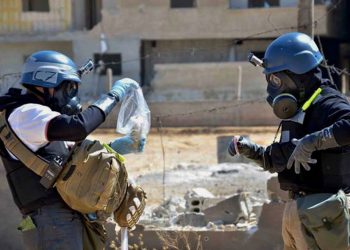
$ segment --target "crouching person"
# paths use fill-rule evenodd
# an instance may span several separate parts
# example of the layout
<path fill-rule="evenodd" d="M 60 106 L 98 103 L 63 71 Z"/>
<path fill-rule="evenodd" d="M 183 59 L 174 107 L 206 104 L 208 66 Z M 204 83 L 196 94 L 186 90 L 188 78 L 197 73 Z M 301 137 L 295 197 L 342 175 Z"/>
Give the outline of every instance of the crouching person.
<path fill-rule="evenodd" d="M 131 79 L 126 78 L 115 82 L 111 90 L 83 111 L 77 96 L 82 74 L 71 59 L 60 53 L 53 51 L 40 51 L 31 55 L 24 64 L 21 76 L 21 84 L 27 89 L 26 93 L 22 93 L 20 89 L 10 89 L 6 95 L 0 97 L 0 152 L 7 174 L 7 178 L 15 203 L 23 215 L 23 219 L 19 228 L 23 233 L 24 245 L 28 249 L 103 249 L 105 241 L 104 220 L 112 214 L 119 225 L 131 228 L 136 224 L 143 211 L 145 204 L 145 194 L 141 188 L 129 183 L 123 157 L 118 152 L 123 154 L 142 151 L 146 140 L 133 134 L 114 140 L 108 145 L 84 139 L 104 121 L 116 103 L 122 101 L 126 94 L 134 88 L 139 88 L 138 83 Z"/>

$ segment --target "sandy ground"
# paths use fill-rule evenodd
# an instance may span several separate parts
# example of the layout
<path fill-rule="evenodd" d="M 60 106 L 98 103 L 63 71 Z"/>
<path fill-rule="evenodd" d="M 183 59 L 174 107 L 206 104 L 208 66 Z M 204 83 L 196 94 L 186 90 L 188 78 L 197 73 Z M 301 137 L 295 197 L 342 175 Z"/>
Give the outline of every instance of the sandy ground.
<path fill-rule="evenodd" d="M 194 187 L 204 187 L 214 194 L 220 196 L 226 195 L 240 191 L 251 191 L 257 194 L 265 192 L 265 181 L 270 175 L 257 167 L 246 164 L 218 164 L 217 151 L 217 138 L 220 136 L 247 135 L 258 144 L 265 145 L 272 143 L 277 127 L 221 127 L 219 128 L 164 128 L 160 131 L 156 129 L 152 129 L 148 137 L 146 147 L 144 152 L 140 154 L 136 154 L 126 155 L 128 173 L 141 185 L 142 185 L 148 194 L 148 204 L 156 204 L 167 198 L 177 196 L 182 197 L 189 190 Z M 97 130 L 89 137 L 93 139 L 98 139 L 104 142 L 110 142 L 115 138 L 121 136 L 112 130 Z"/>

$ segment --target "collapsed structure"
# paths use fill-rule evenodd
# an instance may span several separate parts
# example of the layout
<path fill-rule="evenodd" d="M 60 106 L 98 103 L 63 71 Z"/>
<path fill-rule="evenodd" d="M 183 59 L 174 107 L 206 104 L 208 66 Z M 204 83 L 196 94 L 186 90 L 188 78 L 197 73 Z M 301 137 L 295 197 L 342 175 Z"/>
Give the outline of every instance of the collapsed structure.
<path fill-rule="evenodd" d="M 236 193 L 229 197 L 217 197 L 204 188 L 194 188 L 186 193 L 184 198 L 171 198 L 167 200 L 160 205 L 149 210 L 140 222 L 140 224 L 131 234 L 129 241 L 130 249 L 238 249 L 283 249 L 283 244 L 280 232 L 282 216 L 284 205 L 283 201 L 287 198 L 287 194 L 279 189 L 276 177 L 271 177 L 267 183 L 267 187 L 268 199 L 264 200 L 260 198 L 252 196 L 251 193 L 245 192 Z"/>

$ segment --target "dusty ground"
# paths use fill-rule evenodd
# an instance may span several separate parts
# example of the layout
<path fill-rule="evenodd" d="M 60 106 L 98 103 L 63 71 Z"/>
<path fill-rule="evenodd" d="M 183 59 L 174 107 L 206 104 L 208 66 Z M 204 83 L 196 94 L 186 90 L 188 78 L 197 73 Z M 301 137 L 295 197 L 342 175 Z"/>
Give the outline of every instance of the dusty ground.
<path fill-rule="evenodd" d="M 252 140 L 262 145 L 269 145 L 273 140 L 277 127 L 224 127 L 222 128 L 164 128 L 160 131 L 156 129 L 152 129 L 149 135 L 144 153 L 140 154 L 126 155 L 127 163 L 127 167 L 130 174 L 148 192 L 148 204 L 156 204 L 171 196 L 178 196 L 183 197 L 184 193 L 194 187 L 205 187 L 211 192 L 216 195 L 227 195 L 241 190 L 259 193 L 265 192 L 265 181 L 269 174 L 261 171 L 258 167 L 253 167 L 247 164 L 218 164 L 217 155 L 217 137 L 221 136 L 244 135 L 249 135 Z M 98 130 L 92 134 L 91 138 L 100 140 L 104 142 L 108 142 L 121 135 L 117 134 L 112 130 Z"/>

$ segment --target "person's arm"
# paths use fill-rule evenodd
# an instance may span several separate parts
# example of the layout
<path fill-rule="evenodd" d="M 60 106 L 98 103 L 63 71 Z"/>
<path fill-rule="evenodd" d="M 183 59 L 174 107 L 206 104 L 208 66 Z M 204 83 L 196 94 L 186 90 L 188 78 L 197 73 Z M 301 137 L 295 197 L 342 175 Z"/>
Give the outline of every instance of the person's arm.
<path fill-rule="evenodd" d="M 331 108 L 330 107 L 330 112 L 329 119 L 335 120 L 335 122 L 331 125 L 334 138 L 337 143 L 337 144 L 341 146 L 350 145 L 350 104 L 344 101 L 341 102 L 337 104 L 333 104 Z"/>
<path fill-rule="evenodd" d="M 306 135 L 299 139 L 293 139 L 292 141 L 296 146 L 287 164 L 287 168 L 290 169 L 294 166 L 295 173 L 299 174 L 301 166 L 308 171 L 312 168 L 308 165 L 317 163 L 316 159 L 311 158 L 313 151 L 324 150 L 337 147 L 345 146 L 350 144 L 350 105 L 346 100 L 335 97 L 328 100 L 322 105 L 320 109 L 327 114 L 327 121 L 335 121 L 330 125 L 320 130 Z"/>
<path fill-rule="evenodd" d="M 229 146 L 228 151 L 232 156 L 240 154 L 252 160 L 265 170 L 266 170 L 272 173 L 277 172 L 283 171 L 286 167 L 288 159 L 293 150 L 295 146 L 291 143 L 274 143 L 266 148 L 257 144 L 253 142 L 247 138 L 240 136 L 237 140 L 233 140 Z"/>
<path fill-rule="evenodd" d="M 118 102 L 122 100 L 129 91 L 133 88 L 138 88 L 139 86 L 137 82 L 129 78 L 125 78 L 114 82 L 112 89 L 108 93 L 103 95 L 93 104 L 79 114 L 70 116 L 66 115 L 61 115 L 56 117 L 49 122 L 47 129 L 47 139 L 50 141 L 79 141 L 84 139 L 102 123 L 103 123 L 108 115 Z"/>
<path fill-rule="evenodd" d="M 47 139 L 50 141 L 79 141 L 84 139 L 94 130 L 102 123 L 105 121 L 105 116 L 102 110 L 95 106 L 89 106 L 87 109 L 76 115 L 69 116 L 67 115 L 60 115 L 52 119 L 49 123 L 47 127 Z"/>

